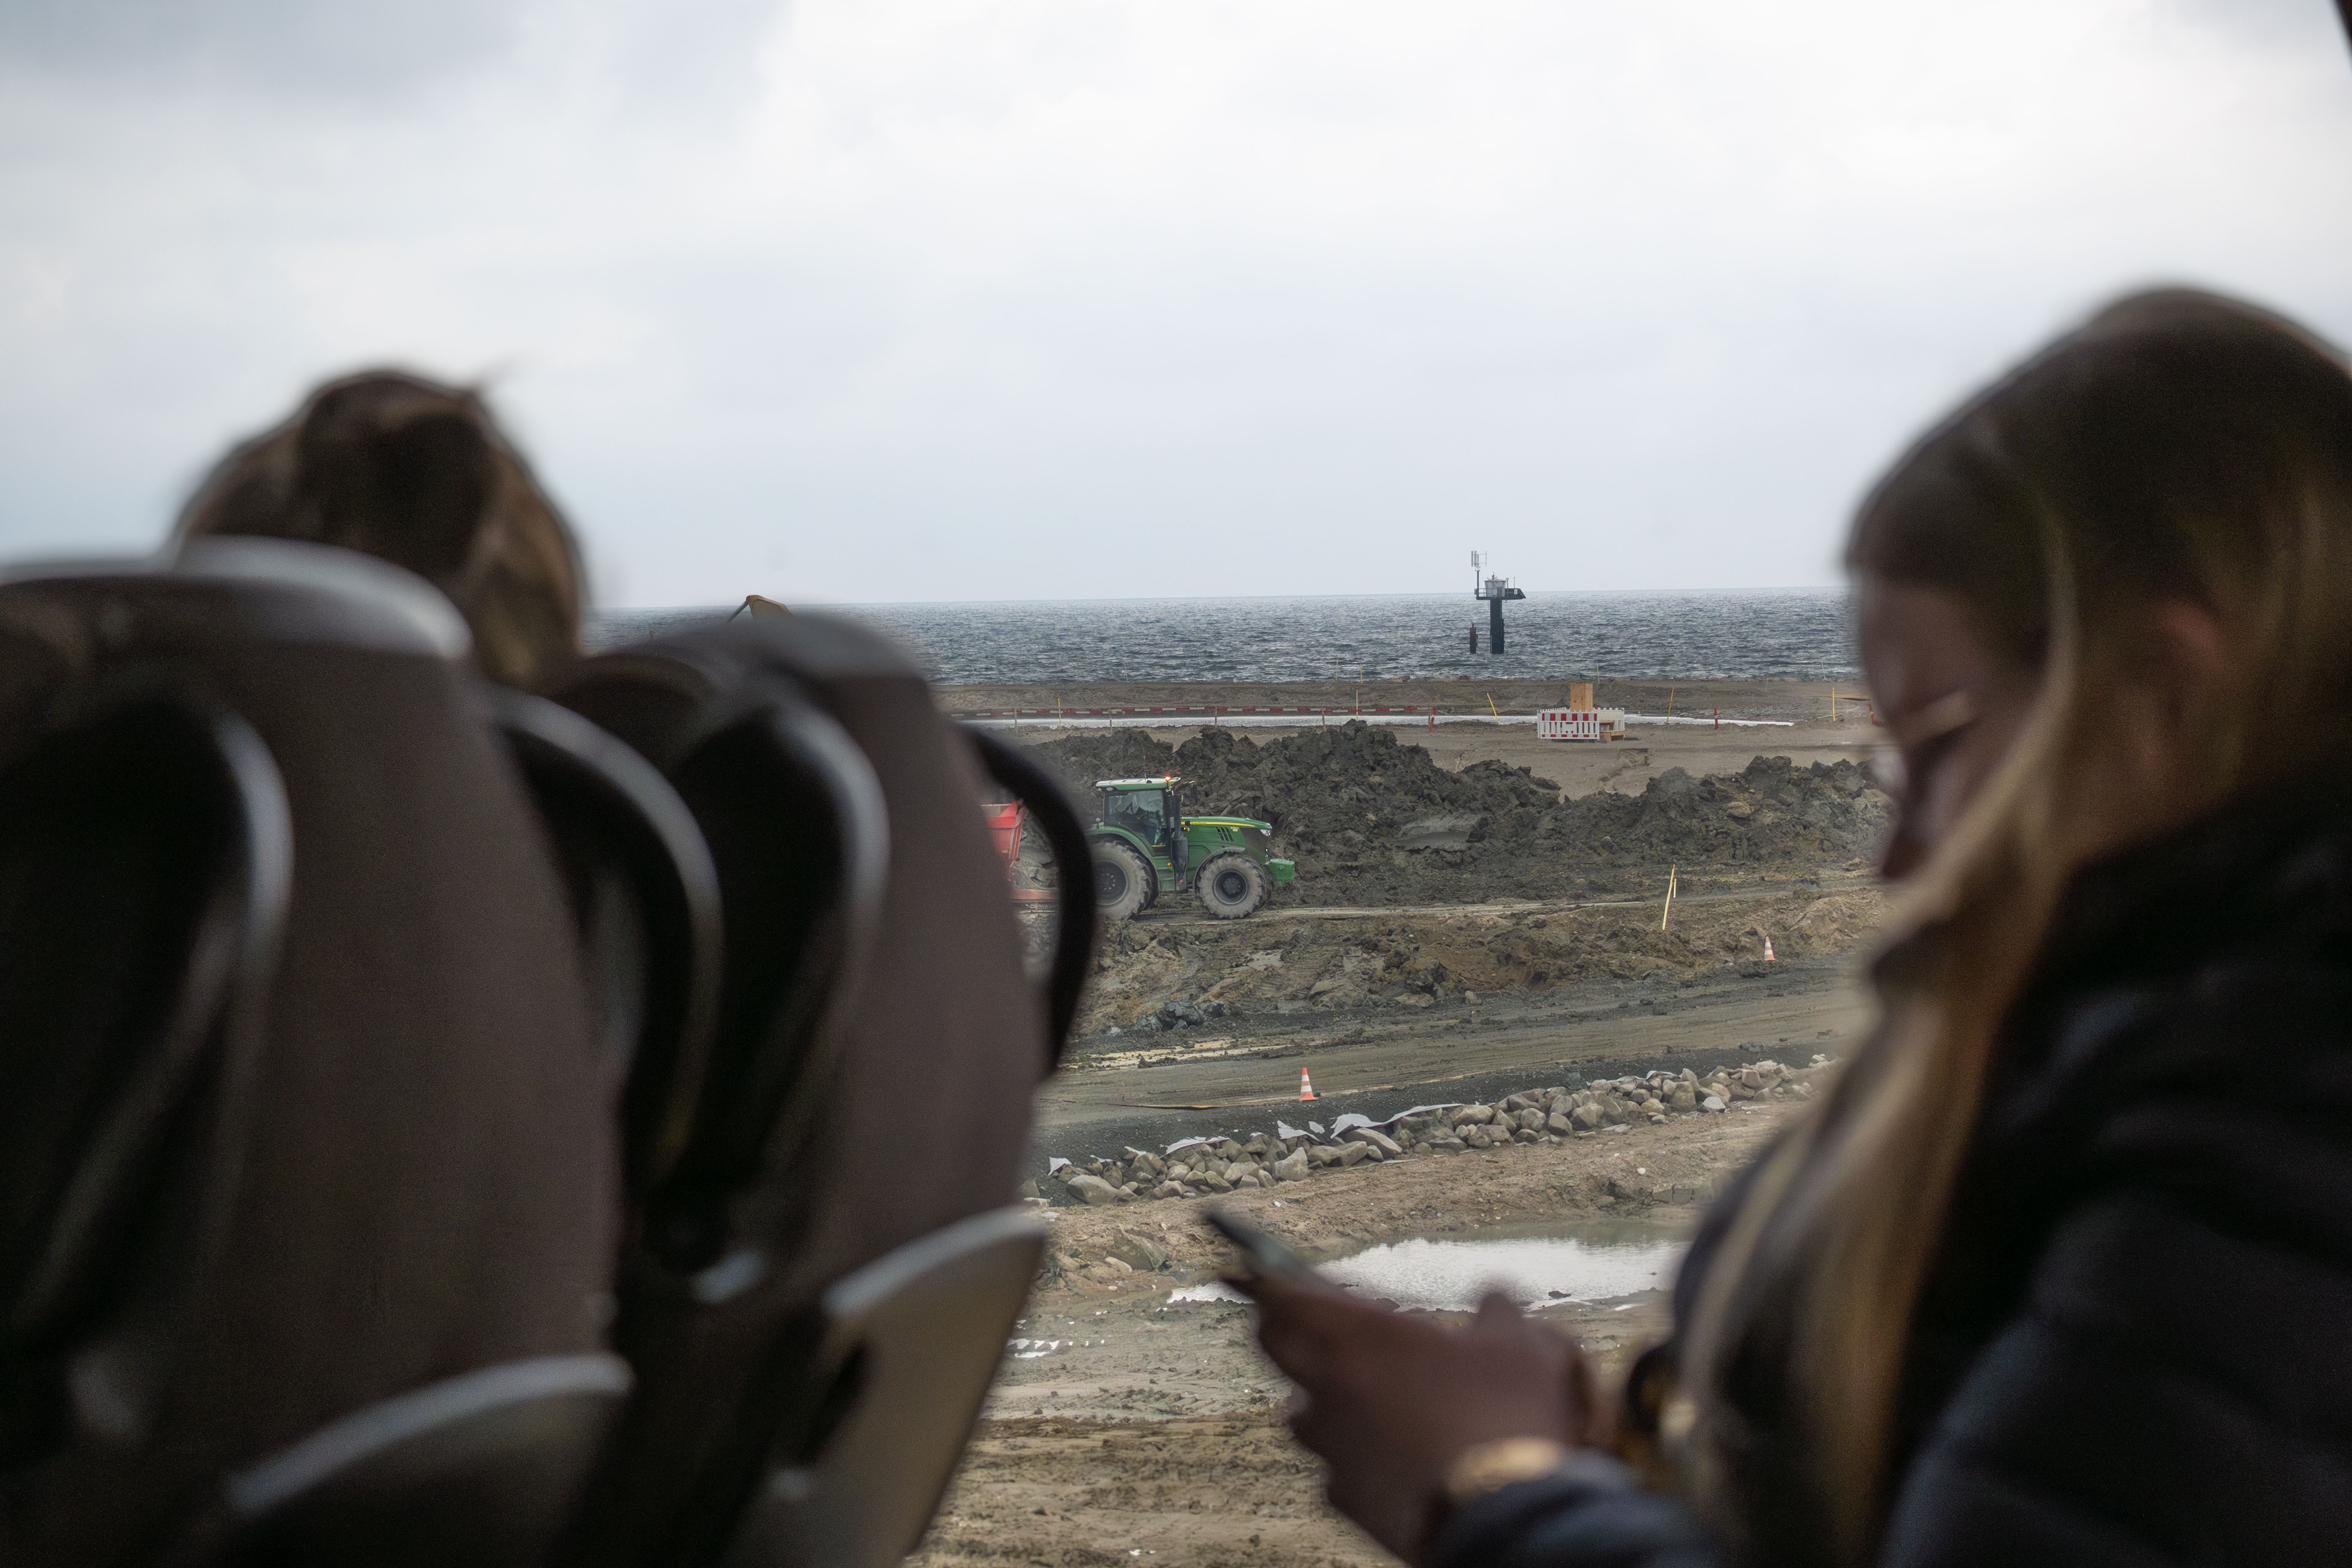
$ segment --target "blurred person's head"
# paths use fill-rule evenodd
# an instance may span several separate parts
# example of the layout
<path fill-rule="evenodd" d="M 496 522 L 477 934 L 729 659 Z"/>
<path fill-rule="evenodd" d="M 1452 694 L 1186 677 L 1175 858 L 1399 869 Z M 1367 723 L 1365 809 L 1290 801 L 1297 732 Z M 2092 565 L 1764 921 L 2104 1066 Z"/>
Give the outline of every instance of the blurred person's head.
<path fill-rule="evenodd" d="M 2042 956 L 2066 886 L 2086 866 L 2232 805 L 2290 790 L 2352 760 L 2341 717 L 2352 694 L 2352 381 L 2338 353 L 2278 316 L 2210 295 L 2176 289 L 2125 299 L 1995 384 L 1925 437 L 1864 502 L 1849 542 L 1864 667 L 1899 759 L 1887 870 L 1908 884 L 1874 973 L 1885 1016 L 1818 1114 L 1760 1170 L 1693 1325 L 1696 1481 L 1736 1515 L 1744 1440 L 1722 1392 L 1769 1339 L 1784 1348 L 1790 1433 L 1811 1470 L 1801 1480 L 1842 1562 L 1868 1560 L 1885 1506 L 1887 1444 L 1914 1311 L 2005 1018 Z"/>
<path fill-rule="evenodd" d="M 2019 773 L 2047 779 L 2050 808 L 2072 814 L 2082 848 L 2113 847 L 2205 813 L 2224 799 L 2310 768 L 2309 742 L 2335 750 L 2327 729 L 2306 722 L 2352 691 L 2352 384 L 2336 353 L 2282 319 L 2211 295 L 2170 290 L 2126 299 L 2011 374 L 1921 440 L 1864 504 L 1847 551 L 1860 601 L 1863 654 L 1901 752 L 1900 822 L 1888 858 L 1895 875 L 1922 868 L 1979 792 L 1953 786 L 1945 759 L 1961 759 L 1961 779 L 1988 784 L 2032 710 L 2047 731 Z"/>
<path fill-rule="evenodd" d="M 181 512 L 176 537 L 233 533 L 308 541 L 362 551 L 415 572 L 446 594 L 470 624 L 477 662 L 489 678 L 522 689 L 542 688 L 576 657 L 583 594 L 579 557 L 565 523 L 476 393 L 394 371 L 371 371 L 324 384 L 283 424 L 236 447 L 206 478 Z"/>

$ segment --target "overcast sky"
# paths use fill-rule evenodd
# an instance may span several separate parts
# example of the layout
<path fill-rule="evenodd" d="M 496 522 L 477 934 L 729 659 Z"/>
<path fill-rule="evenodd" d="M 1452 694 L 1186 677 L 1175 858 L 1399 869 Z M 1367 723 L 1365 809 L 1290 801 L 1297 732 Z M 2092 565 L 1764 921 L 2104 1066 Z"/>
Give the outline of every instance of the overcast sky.
<path fill-rule="evenodd" d="M 0 555 L 143 547 L 226 442 L 274 421 L 320 376 L 383 361 L 487 383 L 583 537 L 605 603 L 1032 598 L 1467 590 L 1472 547 L 1535 589 L 1784 585 L 1832 582 L 1845 510 L 1879 464 L 1949 400 L 2109 294 L 2142 281 L 2187 280 L 2243 292 L 2352 340 L 2352 61 L 2329 0 L 6 0 L 0 7 Z"/>

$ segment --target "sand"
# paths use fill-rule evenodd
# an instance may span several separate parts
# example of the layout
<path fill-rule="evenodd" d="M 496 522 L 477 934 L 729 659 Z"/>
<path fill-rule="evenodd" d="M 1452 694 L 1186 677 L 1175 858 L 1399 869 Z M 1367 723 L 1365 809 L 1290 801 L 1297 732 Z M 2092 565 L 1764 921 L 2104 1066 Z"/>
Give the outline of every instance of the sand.
<path fill-rule="evenodd" d="M 1478 1100 L 1585 1075 L 1736 1062 L 1743 1042 L 1795 1064 L 1850 1047 L 1869 1027 L 1870 1005 L 1853 976 L 1886 908 L 1852 826 L 1703 873 L 1660 932 L 1666 838 L 1611 863 L 1612 888 L 1530 900 L 1481 883 L 1506 858 L 1459 857 L 1456 877 L 1392 879 L 1390 898 L 1317 907 L 1282 900 L 1245 922 L 1213 922 L 1178 898 L 1111 934 L 1067 1068 L 1041 1091 L 1034 1159 L 1078 1158 L 1299 1120 L 1298 1071 L 1307 1068 L 1321 1097 L 1308 1113 L 1386 1115 L 1421 1101 Z M 1282 1383 L 1257 1356 L 1238 1306 L 1170 1306 L 1170 1292 L 1207 1277 L 1220 1258 L 1191 1199 L 1056 1210 L 1053 1263 L 1016 1336 L 1062 1342 L 1051 1356 L 1008 1361 L 968 1459 L 917 1560 L 930 1568 L 966 1563 L 1357 1564 L 1389 1561 L 1321 1501 L 1319 1469 L 1281 1427 Z M 1686 1226 L 1696 1219 L 1686 1193 L 1712 1191 L 1801 1106 L 1759 1102 L 1752 1109 L 1539 1146 L 1364 1166 L 1226 1200 L 1313 1252 L 1629 1211 Z M 1794 682 L 1676 683 L 1673 706 L 1796 721 L 1770 731 L 1635 725 L 1636 740 L 1604 746 L 1537 742 L 1530 727 L 1465 724 L 1396 732 L 1449 773 L 1493 763 L 1559 785 L 1549 796 L 1642 795 L 1677 767 L 1695 779 L 1743 773 L 1756 756 L 1787 756 L 1797 770 L 1865 760 L 1879 738 L 1863 708 L 1831 723 L 1827 685 Z M 1133 683 L 1063 688 L 959 687 L 941 693 L 950 710 L 1053 706 L 1291 706 L 1355 700 L 1349 683 L 1266 687 Z M 1364 705 L 1532 710 L 1565 700 L 1565 682 L 1404 682 L 1367 685 Z M 1546 1315 L 1614 1368 L 1664 1329 L 1663 1302 L 1650 1298 L 1620 1311 L 1570 1307 Z M 1086 1273 L 1124 1227 L 1155 1237 L 1171 1255 L 1169 1271 L 1109 1285 Z M 1663 714 L 1665 685 L 1602 683 L 1601 703 Z M 1173 1004 L 1203 1010 L 1202 1024 L 1138 1028 Z M 1187 721 L 1151 731 L 1176 745 L 1216 726 Z M 1234 731 L 1242 744 L 1264 745 L 1301 729 Z M 1714 801 L 1770 809 L 1725 785 Z M 1055 732 L 1024 726 L 1012 739 L 1050 743 Z"/>
<path fill-rule="evenodd" d="M 940 1519 L 915 1561 L 928 1568 L 984 1561 L 1094 1565 L 1120 1560 L 1210 1565 L 1387 1563 L 1392 1561 L 1323 1502 L 1319 1465 L 1290 1441 L 1281 1421 L 1286 1385 L 1257 1352 L 1241 1306 L 1171 1304 L 1171 1294 L 1209 1277 L 1221 1256 L 1194 1200 L 1065 1212 L 1055 1223 L 1055 1266 L 1015 1334 L 1060 1344 L 1055 1354 L 1009 1362 Z M 1316 1256 L 1405 1235 L 1465 1235 L 1562 1217 L 1603 1215 L 1632 1207 L 1611 1191 L 1707 1186 L 1727 1178 L 1793 1111 L 1762 1103 L 1736 1112 L 1550 1144 L 1360 1167 L 1222 1201 Z M 1664 1298 L 1651 1291 L 1626 1301 L 1545 1310 L 1540 1319 L 1580 1342 L 1612 1377 L 1664 1330 Z M 1150 1236 L 1171 1252 L 1171 1272 L 1104 1286 L 1069 1266 L 1098 1257 L 1124 1228 Z M 1687 1226 L 1696 1218 L 1690 1207 L 1640 1205 L 1647 1218 Z"/>
<path fill-rule="evenodd" d="M 1633 724 L 1627 741 L 1600 744 L 1538 741 L 1531 724 L 1453 724 L 1399 731 L 1427 749 L 1439 764 L 1456 770 L 1475 761 L 1494 759 L 1553 778 L 1572 796 L 1601 789 L 1638 795 L 1650 779 L 1678 766 L 1696 775 L 1736 773 L 1756 755 L 1786 755 L 1798 764 L 1868 760 L 1884 738 L 1865 704 L 1849 705 L 1840 685 L 1838 722 L 1831 722 L 1829 683 L 1766 680 L 1762 682 L 1601 683 L 1597 700 L 1634 712 L 1666 714 L 1670 700 L 1676 713 L 1791 721 L 1786 730 Z M 1300 706 L 1328 702 L 1345 708 L 1358 700 L 1352 685 L 1311 682 L 1298 686 L 1154 683 L 1113 684 L 1058 689 L 1011 686 L 942 688 L 941 702 L 951 713 L 1009 708 L 1134 706 Z M 1565 682 L 1400 681 L 1366 686 L 1361 706 L 1439 706 L 1451 713 L 1484 711 L 1490 694 L 1502 712 L 1528 712 L 1566 700 Z M 1150 726 L 1157 737 L 1172 744 L 1197 734 L 1207 723 L 1188 721 Z M 1246 731 L 1256 742 L 1298 732 L 1297 729 L 1269 727 Z M 1026 722 L 1013 737 L 1031 739 Z"/>
<path fill-rule="evenodd" d="M 944 706 L 958 711 L 1013 709 L 1204 706 L 1239 708 L 1334 706 L 1345 710 L 1435 706 L 1448 712 L 1528 712 L 1565 704 L 1570 692 L 1569 680 L 1402 679 L 1363 682 L 1104 682 L 1052 687 L 1008 684 L 952 685 L 938 689 Z M 1597 705 L 1646 713 L 1701 715 L 1717 708 L 1726 718 L 1790 720 L 1829 726 L 1832 690 L 1835 689 L 1840 720 L 1847 718 L 1847 699 L 1861 690 L 1857 684 L 1790 680 L 1661 682 L 1601 680 L 1596 683 Z M 1866 713 L 1852 721 L 1867 727 Z"/>

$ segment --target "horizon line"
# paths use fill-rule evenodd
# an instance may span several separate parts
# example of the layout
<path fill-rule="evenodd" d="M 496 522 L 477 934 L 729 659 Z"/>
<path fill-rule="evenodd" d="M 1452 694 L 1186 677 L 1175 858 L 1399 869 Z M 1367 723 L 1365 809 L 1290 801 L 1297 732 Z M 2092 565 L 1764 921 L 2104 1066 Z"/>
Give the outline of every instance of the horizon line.
<path fill-rule="evenodd" d="M 1389 593 L 1224 595 L 1066 598 L 870 601 L 813 597 L 777 602 L 825 609 L 880 609 L 971 606 L 1250 603 L 1304 600 L 1431 599 L 1456 597 L 1453 593 L 1419 591 Z M 1656 595 L 1718 595 L 1850 593 L 1850 584 L 1797 584 L 1736 588 L 1527 589 L 1527 598 Z M 590 606 L 588 614 L 637 613 L 736 610 L 742 600 L 694 604 L 630 605 Z M 1485 602 L 1460 595 L 1472 605 Z"/>

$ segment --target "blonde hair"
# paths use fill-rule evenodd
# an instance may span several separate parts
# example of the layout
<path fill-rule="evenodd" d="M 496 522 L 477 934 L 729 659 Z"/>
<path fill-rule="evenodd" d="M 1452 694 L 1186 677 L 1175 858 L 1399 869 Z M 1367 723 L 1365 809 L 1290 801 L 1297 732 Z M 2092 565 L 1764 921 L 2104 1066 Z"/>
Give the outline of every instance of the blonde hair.
<path fill-rule="evenodd" d="M 1686 1474 L 1702 1508 L 1764 1560 L 1855 1564 L 1873 1557 L 1896 1478 L 1889 1473 L 1912 1321 L 1940 1243 L 2008 1014 L 2032 979 L 2069 881 L 2089 862 L 2346 758 L 2339 719 L 2352 692 L 2352 380 L 2336 353 L 2279 317 L 2212 295 L 2173 289 L 2123 300 L 2003 379 L 1919 442 L 1861 508 L 1847 554 L 1853 571 L 1955 594 L 1992 648 L 2038 678 L 2025 733 L 1905 896 L 1872 971 L 1882 1022 L 1816 1111 L 1759 1169 L 1717 1255 L 1685 1339 L 1683 1392 L 1693 1401 Z M 2129 790 L 2113 698 L 2145 670 L 2144 612 L 2168 598 L 2200 605 L 2217 617 L 2238 660 L 2204 709 L 2179 721 L 2204 746 L 2192 789 L 2159 799 Z"/>
<path fill-rule="evenodd" d="M 582 568 L 570 531 L 476 393 L 396 371 L 379 369 L 318 386 L 288 422 L 234 448 L 203 482 L 182 510 L 174 538 L 235 533 L 302 540 L 354 549 L 408 568 L 443 590 L 468 621 L 479 668 L 497 681 L 528 689 L 544 689 L 576 658 L 583 595 Z"/>

